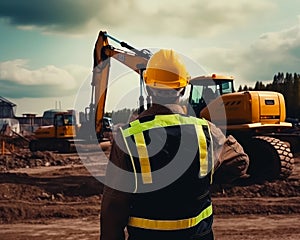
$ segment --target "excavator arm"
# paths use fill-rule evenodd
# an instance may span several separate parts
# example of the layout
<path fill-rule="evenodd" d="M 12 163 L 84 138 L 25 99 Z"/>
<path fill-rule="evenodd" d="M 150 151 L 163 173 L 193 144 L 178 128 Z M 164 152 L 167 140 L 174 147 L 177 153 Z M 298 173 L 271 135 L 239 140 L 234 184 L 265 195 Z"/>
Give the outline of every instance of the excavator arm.
<path fill-rule="evenodd" d="M 105 108 L 107 91 L 110 67 L 110 59 L 111 57 L 128 67 L 140 75 L 140 80 L 142 83 L 142 73 L 146 66 L 149 59 L 152 55 L 150 51 L 146 50 L 139 50 L 131 46 L 124 42 L 122 42 L 113 37 L 109 35 L 104 31 L 100 31 L 97 40 L 95 44 L 94 53 L 94 65 L 92 81 L 92 90 L 91 101 L 89 109 L 89 120 L 94 119 L 96 133 L 98 139 L 101 138 L 101 134 L 103 129 L 103 120 Z M 109 44 L 108 37 L 115 41 L 121 45 L 121 47 L 127 48 L 131 52 L 116 48 Z"/>

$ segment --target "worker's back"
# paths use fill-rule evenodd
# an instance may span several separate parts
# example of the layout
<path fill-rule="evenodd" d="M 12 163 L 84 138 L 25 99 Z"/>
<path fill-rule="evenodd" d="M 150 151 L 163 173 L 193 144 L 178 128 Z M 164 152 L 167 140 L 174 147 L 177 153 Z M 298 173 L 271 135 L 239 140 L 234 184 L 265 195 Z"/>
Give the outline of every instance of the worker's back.
<path fill-rule="evenodd" d="M 212 214 L 212 208 L 208 190 L 211 179 L 211 170 L 213 166 L 212 160 L 210 135 L 206 121 L 177 114 L 165 115 L 147 116 L 133 122 L 131 126 L 123 128 L 123 134 L 128 150 L 128 157 L 127 161 L 132 163 L 132 170 L 136 177 L 137 184 L 135 185 L 129 223 L 127 228 L 131 239 L 189 239 L 193 235 L 206 233 L 211 234 Z"/>

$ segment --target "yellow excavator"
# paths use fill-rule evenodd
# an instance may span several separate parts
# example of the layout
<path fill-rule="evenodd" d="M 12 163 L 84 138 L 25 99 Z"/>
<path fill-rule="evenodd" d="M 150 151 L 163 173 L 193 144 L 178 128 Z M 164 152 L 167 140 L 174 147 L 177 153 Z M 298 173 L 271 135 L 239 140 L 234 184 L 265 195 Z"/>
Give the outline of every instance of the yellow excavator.
<path fill-rule="evenodd" d="M 77 129 L 76 121 L 74 113 L 70 111 L 55 111 L 57 112 L 52 111 L 52 115 L 51 118 L 45 118 L 48 124 L 44 126 L 41 126 L 36 129 L 34 133 L 34 139 L 30 140 L 29 147 L 32 152 L 39 151 L 46 151 L 73 152 L 75 151 L 74 140 L 73 140 L 76 135 Z"/>
<path fill-rule="evenodd" d="M 189 99 L 189 114 L 193 114 L 208 119 L 218 126 L 224 133 L 233 135 L 239 141 L 250 158 L 250 164 L 248 172 L 253 179 L 258 180 L 270 180 L 287 178 L 292 172 L 294 165 L 294 161 L 289 142 L 293 142 L 294 135 L 285 133 L 287 129 L 292 129 L 292 123 L 285 122 L 286 114 L 285 101 L 283 95 L 277 92 L 263 91 L 252 91 L 234 92 L 233 76 L 224 76 L 213 74 L 210 76 L 201 76 L 191 79 L 190 84 L 191 85 Z"/>

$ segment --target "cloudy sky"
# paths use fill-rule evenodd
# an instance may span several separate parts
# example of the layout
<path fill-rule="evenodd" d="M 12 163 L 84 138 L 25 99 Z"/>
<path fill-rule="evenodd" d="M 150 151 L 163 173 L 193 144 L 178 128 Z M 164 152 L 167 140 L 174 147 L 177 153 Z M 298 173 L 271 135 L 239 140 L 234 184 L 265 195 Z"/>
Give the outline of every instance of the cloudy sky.
<path fill-rule="evenodd" d="M 36 113 L 40 116 L 44 110 L 61 106 L 68 109 L 72 108 L 79 102 L 90 103 L 90 92 L 84 86 L 89 84 L 93 61 L 92 56 L 95 41 L 100 30 L 105 30 L 111 35 L 130 44 L 139 49 L 172 48 L 193 60 L 208 73 L 229 74 L 235 76 L 235 87 L 246 84 L 253 87 L 256 81 L 270 82 L 276 72 L 300 72 L 300 0 L 232 0 L 228 1 L 218 0 L 188 0 L 184 1 L 158 0 L 109 0 L 52 0 L 48 1 L 36 0 L 0 0 L 0 29 L 1 33 L 0 58 L 0 95 L 17 104 L 17 115 L 24 113 Z M 127 88 L 123 81 L 117 88 Z M 116 43 L 111 42 L 115 47 L 119 47 Z M 118 99 L 118 96 L 111 94 L 114 98 Z"/>

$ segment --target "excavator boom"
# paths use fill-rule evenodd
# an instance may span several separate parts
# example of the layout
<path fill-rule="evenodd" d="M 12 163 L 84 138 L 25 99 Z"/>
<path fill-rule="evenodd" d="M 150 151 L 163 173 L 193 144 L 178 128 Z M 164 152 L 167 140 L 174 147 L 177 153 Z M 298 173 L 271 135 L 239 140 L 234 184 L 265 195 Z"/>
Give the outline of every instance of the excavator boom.
<path fill-rule="evenodd" d="M 94 119 L 95 127 L 96 134 L 98 139 L 101 138 L 101 134 L 103 130 L 102 122 L 104 115 L 105 108 L 110 66 L 110 59 L 111 57 L 123 64 L 142 76 L 142 73 L 146 66 L 149 59 L 152 55 L 150 51 L 146 50 L 139 50 L 131 46 L 124 42 L 120 41 L 113 37 L 109 35 L 104 31 L 100 31 L 97 40 L 95 44 L 94 53 L 94 65 L 92 83 L 92 92 L 90 108 L 89 114 L 90 112 L 89 120 Z M 121 45 L 121 47 L 127 48 L 131 52 L 116 48 L 109 44 L 108 37 L 115 41 Z"/>

